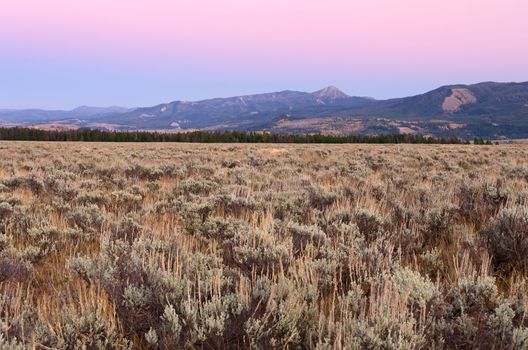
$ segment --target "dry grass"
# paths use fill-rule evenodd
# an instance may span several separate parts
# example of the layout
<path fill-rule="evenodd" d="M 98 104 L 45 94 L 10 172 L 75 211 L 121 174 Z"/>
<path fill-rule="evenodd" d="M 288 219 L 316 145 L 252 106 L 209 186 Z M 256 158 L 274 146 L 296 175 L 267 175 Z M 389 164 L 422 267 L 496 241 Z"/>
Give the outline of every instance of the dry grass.
<path fill-rule="evenodd" d="M 528 148 L 521 145 L 482 146 L 368 145 L 249 145 L 52 143 L 0 142 L 0 348 L 72 349 L 175 348 L 403 349 L 456 348 L 525 349 L 528 345 L 527 315 L 528 299 Z"/>

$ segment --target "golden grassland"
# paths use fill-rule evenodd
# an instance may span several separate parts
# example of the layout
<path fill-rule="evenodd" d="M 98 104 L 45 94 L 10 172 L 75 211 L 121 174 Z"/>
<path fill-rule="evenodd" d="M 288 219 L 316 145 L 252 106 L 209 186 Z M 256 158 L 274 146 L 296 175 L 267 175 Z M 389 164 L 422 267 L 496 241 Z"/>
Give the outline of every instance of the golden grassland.
<path fill-rule="evenodd" d="M 444 348 L 521 349 L 528 348 L 528 147 L 521 145 L 295 145 L 56 143 L 0 142 L 0 349 L 247 349 L 440 349 Z"/>

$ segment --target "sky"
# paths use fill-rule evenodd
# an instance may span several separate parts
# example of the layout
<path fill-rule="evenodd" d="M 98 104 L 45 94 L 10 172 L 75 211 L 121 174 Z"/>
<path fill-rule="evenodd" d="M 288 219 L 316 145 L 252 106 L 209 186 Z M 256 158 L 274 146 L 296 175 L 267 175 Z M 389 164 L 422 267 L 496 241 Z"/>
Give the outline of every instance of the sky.
<path fill-rule="evenodd" d="M 421 93 L 445 84 L 487 81 L 528 81 L 528 2 L 523 0 L 203 0 L 12 0 L 0 4 L 0 108 L 28 108 L 69 109 L 81 105 L 138 107 L 178 100 L 192 100 L 285 90 L 313 91 L 334 84 L 348 94 L 381 98 L 399 97 Z"/>

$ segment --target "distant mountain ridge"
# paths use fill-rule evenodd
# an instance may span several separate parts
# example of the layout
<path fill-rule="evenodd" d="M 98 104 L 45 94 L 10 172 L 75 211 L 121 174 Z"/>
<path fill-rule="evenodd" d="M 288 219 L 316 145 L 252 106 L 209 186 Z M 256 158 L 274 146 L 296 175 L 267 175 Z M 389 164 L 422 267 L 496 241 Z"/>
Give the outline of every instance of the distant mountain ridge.
<path fill-rule="evenodd" d="M 116 106 L 104 107 L 80 106 L 72 110 L 73 113 L 80 115 L 90 116 L 99 115 L 116 114 L 129 112 L 134 109 Z"/>
<path fill-rule="evenodd" d="M 56 111 L 28 110 L 24 111 L 0 110 L 0 124 L 32 125 L 36 127 L 85 127 L 115 130 L 166 130 L 170 131 L 203 130 L 233 130 L 266 131 L 280 133 L 376 134 L 383 133 L 415 133 L 439 136 L 455 136 L 463 138 L 481 137 L 494 139 L 509 138 L 528 138 L 528 83 L 506 83 L 484 82 L 471 85 L 460 84 L 444 86 L 420 95 L 384 100 L 377 100 L 365 97 L 350 96 L 332 85 L 312 93 L 287 90 L 279 92 L 211 99 L 191 102 L 175 101 L 154 106 L 129 109 L 118 107 L 99 108 L 95 107 L 80 107 L 70 111 Z"/>
<path fill-rule="evenodd" d="M 172 128 L 193 129 L 199 128 L 214 129 L 218 128 L 223 129 L 240 129 L 264 126 L 278 116 L 288 114 L 301 112 L 307 108 L 322 106 L 346 105 L 350 107 L 354 107 L 369 103 L 370 99 L 358 97 L 351 97 L 333 87 L 310 93 L 287 90 L 279 92 L 212 99 L 194 102 L 177 101 L 152 107 L 140 108 L 117 117 L 113 121 L 120 124 L 133 126 L 133 129 L 153 128 L 158 129 Z"/>
<path fill-rule="evenodd" d="M 117 106 L 103 107 L 80 106 L 70 111 L 62 110 L 25 109 L 24 110 L 8 109 L 0 109 L 0 122 L 22 123 L 54 121 L 67 118 L 85 118 L 94 117 L 109 116 L 128 112 L 133 109 Z"/>

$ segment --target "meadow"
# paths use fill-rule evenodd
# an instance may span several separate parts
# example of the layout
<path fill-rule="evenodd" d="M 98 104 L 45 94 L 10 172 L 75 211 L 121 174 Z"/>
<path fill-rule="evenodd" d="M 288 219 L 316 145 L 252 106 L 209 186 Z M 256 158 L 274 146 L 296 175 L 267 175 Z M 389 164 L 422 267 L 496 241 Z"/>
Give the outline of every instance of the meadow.
<path fill-rule="evenodd" d="M 528 349 L 528 146 L 519 145 L 310 145 L 0 142 L 0 349 L 466 349 Z"/>

